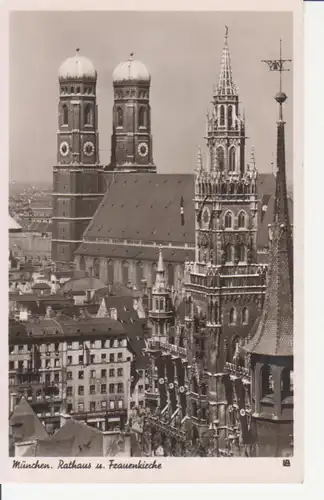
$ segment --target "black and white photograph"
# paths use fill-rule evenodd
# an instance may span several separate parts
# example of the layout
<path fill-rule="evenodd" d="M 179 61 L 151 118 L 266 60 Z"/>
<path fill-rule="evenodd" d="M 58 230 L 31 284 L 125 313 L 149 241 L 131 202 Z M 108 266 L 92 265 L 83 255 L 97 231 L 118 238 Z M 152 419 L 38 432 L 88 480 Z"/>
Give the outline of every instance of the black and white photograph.
<path fill-rule="evenodd" d="M 174 458 L 279 458 L 281 470 L 292 466 L 295 454 L 294 399 L 294 175 L 295 149 L 294 120 L 298 119 L 294 102 L 294 12 L 284 11 L 241 11 L 12 11 L 9 23 L 9 211 L 8 412 L 8 453 L 12 468 L 22 473 L 31 464 L 56 458 L 57 469 L 72 469 L 97 457 L 139 468 Z"/>

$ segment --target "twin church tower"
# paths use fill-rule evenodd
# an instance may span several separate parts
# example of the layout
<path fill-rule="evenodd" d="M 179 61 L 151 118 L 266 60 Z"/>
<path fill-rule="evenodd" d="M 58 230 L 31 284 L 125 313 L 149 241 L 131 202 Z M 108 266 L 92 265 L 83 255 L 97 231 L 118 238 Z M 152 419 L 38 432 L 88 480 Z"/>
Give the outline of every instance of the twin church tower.
<path fill-rule="evenodd" d="M 113 74 L 114 99 L 113 114 L 113 130 L 111 142 L 111 163 L 106 167 L 100 164 L 99 153 L 98 110 L 96 96 L 97 73 L 91 61 L 80 55 L 78 48 L 76 55 L 65 60 L 59 70 L 59 87 L 57 161 L 53 171 L 53 206 L 52 261 L 57 262 L 72 262 L 74 252 L 82 241 L 82 237 L 106 191 L 107 183 L 107 172 L 156 173 L 156 168 L 153 161 L 151 128 L 150 95 L 151 76 L 144 64 L 134 59 L 132 53 L 128 60 L 119 64 Z"/>

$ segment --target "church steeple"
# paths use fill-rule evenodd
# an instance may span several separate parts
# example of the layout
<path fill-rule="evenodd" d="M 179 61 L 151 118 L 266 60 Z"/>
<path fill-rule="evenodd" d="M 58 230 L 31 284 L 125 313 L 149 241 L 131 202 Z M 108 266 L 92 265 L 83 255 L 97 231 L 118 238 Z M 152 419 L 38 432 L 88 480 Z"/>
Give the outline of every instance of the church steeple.
<path fill-rule="evenodd" d="M 264 305 L 261 316 L 253 330 L 251 339 L 244 348 L 250 356 L 252 373 L 252 395 L 253 407 L 252 420 L 256 442 L 259 435 L 264 434 L 264 419 L 267 419 L 267 440 L 263 440 L 256 453 L 260 456 L 281 456 L 291 452 L 293 415 L 293 264 L 291 227 L 289 220 L 286 181 L 285 148 L 285 123 L 283 119 L 283 104 L 288 97 L 282 92 L 280 83 L 280 89 L 275 98 L 279 105 L 279 119 L 277 123 L 277 169 L 275 202 L 273 222 L 271 228 L 271 243 L 267 285 Z M 281 58 L 277 61 L 266 61 L 271 69 L 282 72 L 283 62 Z"/>
<path fill-rule="evenodd" d="M 222 96 L 233 96 L 237 94 L 237 90 L 236 86 L 233 81 L 232 72 L 228 42 L 228 28 L 229 27 L 225 26 L 225 30 L 224 43 L 221 64 L 221 68 L 218 85 L 217 84 L 215 95 Z"/>
<path fill-rule="evenodd" d="M 156 173 L 156 167 L 153 160 L 153 151 L 151 127 L 150 89 L 151 75 L 143 63 L 134 59 L 132 52 L 127 61 L 120 63 L 115 69 L 113 75 L 114 98 L 113 115 L 113 126 L 111 160 L 110 168 L 120 172 L 132 172 L 137 173 L 144 172 Z"/>

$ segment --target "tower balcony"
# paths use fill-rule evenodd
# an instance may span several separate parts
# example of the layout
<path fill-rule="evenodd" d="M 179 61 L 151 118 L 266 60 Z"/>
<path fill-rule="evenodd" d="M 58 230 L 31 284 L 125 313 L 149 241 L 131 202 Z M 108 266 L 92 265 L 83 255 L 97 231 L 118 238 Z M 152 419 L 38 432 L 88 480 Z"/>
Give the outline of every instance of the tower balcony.
<path fill-rule="evenodd" d="M 173 315 L 172 311 L 151 310 L 150 310 L 149 313 L 149 315 L 150 319 L 157 320 L 171 320 Z"/>
<path fill-rule="evenodd" d="M 232 379 L 235 379 L 239 378 L 243 380 L 241 381 L 246 384 L 250 384 L 251 382 L 251 375 L 249 370 L 245 367 L 239 366 L 238 364 L 234 363 L 226 362 L 225 364 L 224 371 L 228 373 Z"/>

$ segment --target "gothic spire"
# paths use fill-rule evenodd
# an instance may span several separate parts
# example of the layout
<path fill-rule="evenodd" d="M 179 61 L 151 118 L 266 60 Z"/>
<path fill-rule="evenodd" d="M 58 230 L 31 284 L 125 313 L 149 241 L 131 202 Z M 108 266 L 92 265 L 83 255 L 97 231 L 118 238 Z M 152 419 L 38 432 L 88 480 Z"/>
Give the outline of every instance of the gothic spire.
<path fill-rule="evenodd" d="M 277 123 L 277 170 L 274 215 L 271 231 L 272 235 L 268 274 L 268 280 L 263 310 L 260 319 L 255 329 L 255 333 L 245 349 L 251 353 L 274 356 L 293 356 L 293 268 L 292 237 L 288 211 L 288 202 L 286 182 L 285 153 L 285 123 L 282 118 L 282 106 L 287 97 L 281 90 L 275 98 L 279 105 L 279 119 Z"/>
<path fill-rule="evenodd" d="M 229 48 L 228 43 L 228 28 L 229 27 L 225 26 L 224 44 L 221 63 L 221 68 L 218 85 L 216 91 L 216 95 L 228 96 L 232 96 L 236 95 L 237 91 L 236 87 L 233 81 L 231 65 Z"/>
<path fill-rule="evenodd" d="M 160 245 L 159 249 L 159 253 L 158 262 L 156 273 L 155 284 L 153 288 L 153 292 L 156 291 L 160 292 L 166 289 L 165 269 L 162 252 L 162 248 Z"/>
<path fill-rule="evenodd" d="M 197 167 L 197 172 L 200 173 L 203 169 L 202 155 L 201 148 L 202 147 L 198 146 L 197 151 L 197 162 L 196 160 Z"/>

